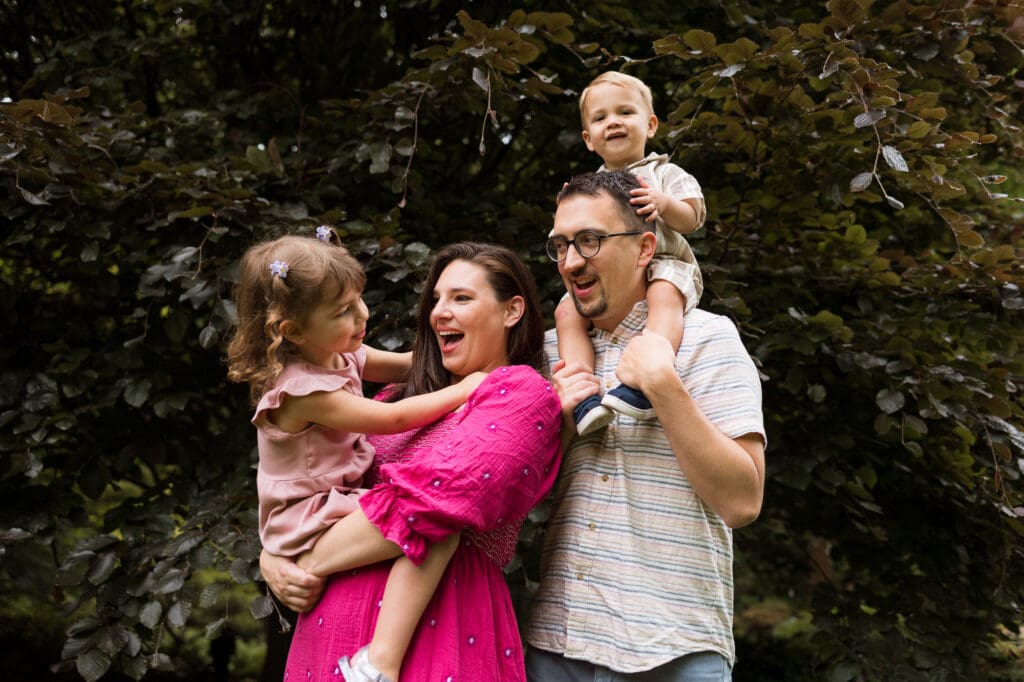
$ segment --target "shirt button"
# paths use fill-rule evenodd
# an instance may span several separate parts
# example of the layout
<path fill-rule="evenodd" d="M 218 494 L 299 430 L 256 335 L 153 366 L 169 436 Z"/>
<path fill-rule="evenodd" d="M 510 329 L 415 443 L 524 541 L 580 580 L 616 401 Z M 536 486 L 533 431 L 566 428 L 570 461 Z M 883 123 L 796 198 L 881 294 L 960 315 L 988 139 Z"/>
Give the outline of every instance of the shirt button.
<path fill-rule="evenodd" d="M 590 530 L 596 530 L 596 523 L 591 522 L 588 526 Z"/>
<path fill-rule="evenodd" d="M 609 476 L 606 474 L 605 474 L 601 476 L 601 480 L 604 482 L 606 482 L 609 480 Z"/>
<path fill-rule="evenodd" d="M 578 572 L 576 575 L 577 580 L 582 580 L 584 579 L 584 575 L 582 572 Z"/>

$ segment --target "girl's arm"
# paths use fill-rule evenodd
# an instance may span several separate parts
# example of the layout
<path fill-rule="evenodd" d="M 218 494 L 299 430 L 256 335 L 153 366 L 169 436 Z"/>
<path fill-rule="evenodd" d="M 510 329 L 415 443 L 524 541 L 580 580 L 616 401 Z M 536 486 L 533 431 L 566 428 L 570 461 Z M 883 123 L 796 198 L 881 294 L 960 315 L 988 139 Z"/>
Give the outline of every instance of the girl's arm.
<path fill-rule="evenodd" d="M 383 350 L 364 345 L 366 353 L 366 361 L 363 372 L 362 378 L 366 381 L 377 383 L 399 383 L 404 381 L 407 373 L 411 366 L 412 352 L 399 353 Z"/>
<path fill-rule="evenodd" d="M 294 433 L 306 428 L 311 422 L 342 431 L 371 434 L 385 434 L 400 433 L 431 423 L 462 404 L 486 377 L 486 373 L 478 372 L 468 376 L 457 384 L 430 393 L 408 398 L 392 403 L 377 401 L 353 394 L 345 390 L 319 391 L 303 396 L 286 396 L 280 407 L 275 410 L 272 419 L 279 428 Z"/>

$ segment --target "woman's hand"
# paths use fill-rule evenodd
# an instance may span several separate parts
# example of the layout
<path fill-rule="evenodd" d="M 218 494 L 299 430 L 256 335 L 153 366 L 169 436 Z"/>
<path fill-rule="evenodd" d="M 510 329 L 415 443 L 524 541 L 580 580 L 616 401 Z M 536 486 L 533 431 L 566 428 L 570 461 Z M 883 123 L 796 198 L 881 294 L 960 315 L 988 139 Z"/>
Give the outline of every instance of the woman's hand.
<path fill-rule="evenodd" d="M 300 613 L 308 611 L 317 603 L 324 589 L 324 579 L 308 572 L 297 566 L 292 559 L 275 555 L 263 550 L 260 556 L 260 566 L 261 572 L 270 589 L 287 608 Z"/>

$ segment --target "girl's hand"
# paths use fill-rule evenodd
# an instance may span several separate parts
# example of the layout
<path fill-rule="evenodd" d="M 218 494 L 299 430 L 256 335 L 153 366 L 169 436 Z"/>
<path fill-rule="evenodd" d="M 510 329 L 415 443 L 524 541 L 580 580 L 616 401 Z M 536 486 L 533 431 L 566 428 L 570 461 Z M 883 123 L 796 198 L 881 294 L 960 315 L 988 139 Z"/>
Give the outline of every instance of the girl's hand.
<path fill-rule="evenodd" d="M 646 223 L 656 220 L 663 212 L 662 207 L 666 199 L 665 195 L 651 188 L 645 179 L 637 175 L 637 179 L 641 187 L 630 192 L 633 198 L 630 201 L 631 205 L 639 206 L 636 213 L 645 218 Z"/>
<path fill-rule="evenodd" d="M 463 378 L 457 385 L 465 388 L 467 397 L 471 393 L 487 378 L 488 374 L 487 372 L 478 371 L 470 374 Z"/>
<path fill-rule="evenodd" d="M 314 575 L 298 567 L 294 561 L 288 558 L 275 555 L 263 550 L 260 556 L 260 570 L 269 588 L 287 608 L 300 613 L 308 611 L 313 608 L 319 599 L 324 589 L 324 579 Z"/>
<path fill-rule="evenodd" d="M 560 360 L 551 367 L 552 374 L 551 381 L 561 402 L 563 423 L 574 424 L 573 409 L 587 397 L 599 394 L 600 390 L 600 381 L 589 368 L 577 362 L 567 365 L 564 360 Z"/>

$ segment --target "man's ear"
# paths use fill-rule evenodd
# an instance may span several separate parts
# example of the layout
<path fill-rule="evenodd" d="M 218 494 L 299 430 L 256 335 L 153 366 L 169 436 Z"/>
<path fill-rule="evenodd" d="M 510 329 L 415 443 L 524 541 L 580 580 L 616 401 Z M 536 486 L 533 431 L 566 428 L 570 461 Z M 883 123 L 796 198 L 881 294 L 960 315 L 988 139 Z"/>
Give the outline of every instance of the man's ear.
<path fill-rule="evenodd" d="M 638 263 L 639 268 L 646 268 L 655 254 L 657 243 L 656 233 L 652 231 L 645 231 L 640 237 L 640 257 Z"/>
<path fill-rule="evenodd" d="M 509 302 L 506 310 L 505 321 L 505 326 L 509 328 L 513 327 L 523 316 L 525 309 L 525 299 L 521 296 L 514 296 Z"/>
<path fill-rule="evenodd" d="M 285 339 L 297 346 L 304 344 L 304 339 L 300 325 L 293 320 L 286 320 L 280 323 L 280 329 Z"/>

